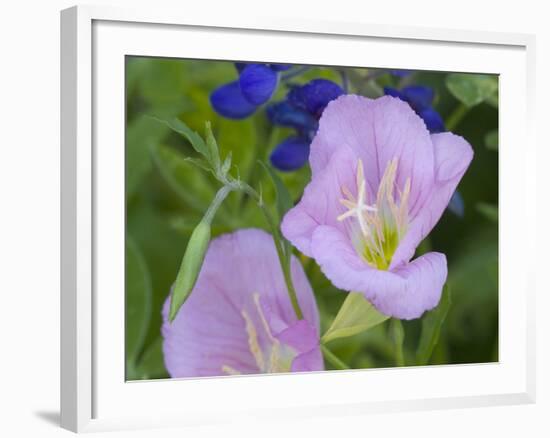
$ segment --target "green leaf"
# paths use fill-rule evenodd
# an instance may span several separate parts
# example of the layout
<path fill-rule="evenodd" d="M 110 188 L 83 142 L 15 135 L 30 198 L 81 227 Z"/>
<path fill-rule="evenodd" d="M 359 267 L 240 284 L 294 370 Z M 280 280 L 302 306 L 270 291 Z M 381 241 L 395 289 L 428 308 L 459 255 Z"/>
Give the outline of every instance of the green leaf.
<path fill-rule="evenodd" d="M 201 221 L 194 230 L 190 238 L 184 254 L 180 268 L 177 275 L 171 298 L 169 320 L 173 321 L 177 313 L 188 297 L 192 290 L 195 284 L 201 269 L 202 265 L 211 236 L 211 230 L 210 223 L 205 221 Z"/>
<path fill-rule="evenodd" d="M 490 105 L 497 109 L 498 109 L 499 103 L 499 97 L 498 88 L 493 94 L 486 99 L 486 102 Z"/>
<path fill-rule="evenodd" d="M 484 139 L 485 143 L 485 146 L 490 150 L 498 151 L 498 129 L 494 130 L 490 131 L 486 134 Z"/>
<path fill-rule="evenodd" d="M 204 141 L 200 135 L 187 126 L 184 122 L 177 118 L 173 118 L 168 120 L 164 120 L 159 118 L 153 118 L 157 121 L 164 124 L 174 131 L 180 134 L 186 138 L 190 143 L 197 153 L 201 154 L 203 156 L 210 162 L 210 155 L 209 148 Z"/>
<path fill-rule="evenodd" d="M 265 169 L 271 180 L 275 191 L 276 202 L 279 224 L 286 212 L 293 207 L 293 202 L 287 188 L 281 179 L 272 167 L 260 161 L 261 166 Z M 281 235 L 278 236 L 274 233 L 274 239 L 280 238 L 286 260 L 286 263 L 290 263 L 290 257 L 292 253 L 292 247 L 289 241 Z"/>
<path fill-rule="evenodd" d="M 227 176 L 227 175 L 231 168 L 232 162 L 232 152 L 230 151 L 225 158 L 222 166 L 221 171 L 223 175 Z"/>
<path fill-rule="evenodd" d="M 447 351 L 449 360 L 458 355 L 467 362 L 487 362 L 491 360 L 491 352 L 490 348 L 498 338 L 498 304 L 499 300 L 498 285 L 498 262 L 499 258 L 498 243 L 498 228 L 495 223 L 487 221 L 477 220 L 478 226 L 475 232 L 462 242 L 449 264 L 449 273 L 447 282 L 451 288 L 452 296 L 452 306 L 445 321 L 445 342 L 441 342 Z M 430 363 L 441 363 L 433 355 Z M 457 352 L 462 348 L 462 353 Z"/>
<path fill-rule="evenodd" d="M 375 309 L 373 305 L 369 303 L 361 293 L 355 292 L 350 292 L 341 307 L 332 324 L 322 338 L 322 342 L 325 343 L 337 339 L 352 336 L 365 331 L 387 320 L 388 316 L 382 314 Z"/>
<path fill-rule="evenodd" d="M 191 111 L 193 108 L 188 99 L 181 97 L 187 95 L 188 87 L 186 70 L 188 70 L 186 64 L 174 59 L 144 58 L 133 58 L 143 63 L 139 67 L 138 77 L 140 98 L 151 113 L 163 117 L 171 117 L 184 111 Z M 129 63 L 127 67 L 128 77 L 132 77 L 132 69 L 137 65 Z"/>
<path fill-rule="evenodd" d="M 173 228 L 168 221 L 169 217 L 159 210 L 154 204 L 139 196 L 127 209 L 127 231 L 137 243 L 146 261 L 151 278 L 153 297 L 151 321 L 145 343 L 147 348 L 158 336 L 162 321 L 161 312 L 167 297 L 172 287 L 180 265 L 183 252 L 191 233 L 192 229 L 184 236 Z M 197 224 L 201 217 L 203 212 L 198 212 L 191 217 L 198 217 L 193 226 Z"/>
<path fill-rule="evenodd" d="M 126 138 L 126 196 L 129 198 L 134 194 L 142 180 L 151 170 L 152 166 L 149 151 L 151 146 L 158 143 L 168 131 L 168 128 L 156 122 L 148 116 L 141 116 L 129 123 L 127 127 Z"/>
<path fill-rule="evenodd" d="M 237 123 L 235 121 L 220 117 L 215 119 L 214 130 L 215 138 L 217 139 L 220 152 L 220 157 L 227 157 L 231 153 L 232 163 L 238 164 L 238 170 L 243 178 L 248 175 L 251 167 L 256 165 L 256 160 L 254 156 L 257 152 L 257 138 L 253 118 L 242 120 Z"/>
<path fill-rule="evenodd" d="M 126 279 L 126 292 L 125 296 L 126 304 L 125 327 L 125 338 L 126 360 L 130 365 L 134 364 L 140 353 L 147 333 L 151 315 L 152 289 L 149 271 L 145 260 L 140 250 L 134 240 L 127 234 L 126 241 L 125 273 Z"/>
<path fill-rule="evenodd" d="M 211 128 L 211 124 L 208 120 L 206 123 L 205 121 L 206 145 L 208 153 L 208 160 L 211 164 L 213 169 L 219 172 L 220 166 L 220 158 L 219 149 Z"/>
<path fill-rule="evenodd" d="M 339 370 L 343 370 L 350 369 L 350 366 L 344 362 L 329 349 L 325 345 L 321 345 L 321 348 L 325 361 L 329 363 L 334 369 Z"/>
<path fill-rule="evenodd" d="M 143 76 L 146 71 L 149 64 L 149 60 L 145 58 L 133 57 L 127 56 L 125 65 L 126 71 L 126 92 L 129 97 L 135 90 L 138 85 L 140 80 Z"/>
<path fill-rule="evenodd" d="M 447 87 L 452 94 L 456 98 L 468 107 L 472 107 L 479 104 L 488 99 L 491 98 L 498 88 L 498 81 L 497 77 L 493 75 L 452 73 L 447 76 L 446 81 Z"/>
<path fill-rule="evenodd" d="M 200 171 L 197 167 L 210 169 L 207 163 L 203 160 L 199 158 L 187 158 L 173 148 L 159 144 L 157 144 L 150 149 L 153 160 L 161 175 L 166 182 L 170 187 L 182 200 L 185 205 L 202 213 L 208 207 L 210 200 L 214 197 L 215 189 L 204 173 Z"/>
<path fill-rule="evenodd" d="M 144 352 L 135 371 L 136 379 L 157 379 L 169 377 L 164 364 L 164 357 L 162 349 L 162 339 L 159 335 Z"/>
<path fill-rule="evenodd" d="M 487 203 L 479 202 L 481 203 L 476 204 L 476 208 L 482 215 L 488 219 L 493 222 L 498 222 L 498 206 L 497 206 Z"/>
<path fill-rule="evenodd" d="M 289 192 L 285 185 L 281 179 L 272 167 L 260 161 L 260 163 L 269 175 L 275 189 L 276 193 L 276 202 L 278 214 L 281 221 L 287 211 L 293 207 L 293 203 Z"/>
<path fill-rule="evenodd" d="M 438 341 L 442 325 L 448 313 L 451 303 L 451 297 L 449 285 L 445 285 L 443 289 L 439 305 L 433 310 L 426 313 L 422 319 L 422 329 L 418 348 L 416 353 L 417 365 L 427 365 L 430 359 L 433 351 Z"/>
<path fill-rule="evenodd" d="M 204 159 L 200 158 L 189 157 L 185 157 L 184 160 L 203 170 L 204 171 L 208 172 L 212 172 L 212 170 L 209 164 Z"/>

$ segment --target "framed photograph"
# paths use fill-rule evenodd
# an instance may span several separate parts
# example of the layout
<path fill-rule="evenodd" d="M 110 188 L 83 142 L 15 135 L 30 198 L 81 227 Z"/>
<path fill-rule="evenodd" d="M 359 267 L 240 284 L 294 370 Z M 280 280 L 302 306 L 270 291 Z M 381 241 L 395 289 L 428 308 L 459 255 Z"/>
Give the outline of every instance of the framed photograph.
<path fill-rule="evenodd" d="M 240 21 L 199 15 L 75 6 L 62 12 L 62 389 L 61 424 L 74 432 L 219 423 L 249 418 L 303 417 L 534 402 L 534 277 L 527 255 L 533 252 L 536 220 L 529 207 L 535 204 L 535 153 L 531 127 L 534 86 L 533 36 L 354 24 L 266 20 Z"/>

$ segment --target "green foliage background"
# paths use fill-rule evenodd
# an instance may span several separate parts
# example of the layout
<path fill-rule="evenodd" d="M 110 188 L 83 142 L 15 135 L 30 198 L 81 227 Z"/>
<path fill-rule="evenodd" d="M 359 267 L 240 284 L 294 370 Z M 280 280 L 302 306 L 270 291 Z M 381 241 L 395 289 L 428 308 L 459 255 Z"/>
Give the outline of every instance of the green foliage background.
<path fill-rule="evenodd" d="M 210 120 L 223 157 L 231 150 L 241 178 L 257 186 L 261 184 L 266 202 L 274 204 L 275 195 L 266 173 L 259 168 L 257 161 L 267 159 L 272 148 L 292 131 L 270 126 L 262 110 L 244 121 L 227 120 L 217 115 L 210 106 L 209 95 L 217 86 L 235 79 L 237 74 L 232 63 L 226 62 L 128 57 L 126 63 L 126 233 L 126 375 L 129 380 L 168 377 L 163 362 L 160 332 L 162 305 L 175 279 L 189 236 L 208 206 L 219 186 L 209 175 L 184 159 L 196 154 L 185 140 L 151 117 L 169 118 L 178 117 L 194 130 L 203 134 L 205 121 Z M 447 211 L 430 235 L 419 248 L 419 253 L 435 249 L 447 255 L 449 270 L 448 285 L 451 291 L 451 303 L 432 355 L 425 362 L 432 364 L 450 364 L 498 361 L 498 130 L 498 80 L 494 76 L 417 72 L 403 80 L 373 69 L 345 68 L 354 92 L 371 97 L 381 95 L 383 85 L 403 85 L 406 81 L 433 87 L 436 92 L 436 108 L 456 133 L 465 137 L 474 147 L 474 159 L 459 188 L 465 202 L 465 215 L 461 219 Z M 395 354 L 388 321 L 360 334 L 330 342 L 331 351 L 354 368 L 395 366 Z M 213 222 L 213 236 L 244 227 L 266 227 L 258 208 L 238 193 L 232 193 L 222 206 Z M 332 286 L 313 261 L 301 257 L 316 295 L 322 321 L 322 334 L 329 327 L 346 295 Z M 423 324 L 431 324 L 436 315 L 428 315 L 419 320 L 403 321 L 405 364 L 414 364 Z M 298 200 L 310 176 L 307 166 L 296 173 L 279 173 L 294 200 Z M 292 82 L 301 83 L 320 76 L 340 82 L 340 76 L 331 67 L 311 68 Z M 285 86 L 280 86 L 273 101 L 285 96 Z"/>

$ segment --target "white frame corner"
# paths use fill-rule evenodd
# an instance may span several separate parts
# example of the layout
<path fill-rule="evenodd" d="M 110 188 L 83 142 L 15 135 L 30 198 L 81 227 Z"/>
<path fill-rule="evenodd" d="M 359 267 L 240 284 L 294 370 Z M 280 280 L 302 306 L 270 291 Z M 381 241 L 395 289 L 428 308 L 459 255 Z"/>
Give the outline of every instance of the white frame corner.
<path fill-rule="evenodd" d="M 244 17 L 239 21 L 211 15 L 173 11 L 151 10 L 139 11 L 106 7 L 78 6 L 61 11 L 61 319 L 61 426 L 75 432 L 125 428 L 180 425 L 206 421 L 198 417 L 189 421 L 166 418 L 153 411 L 150 419 L 112 418 L 97 418 L 95 405 L 97 370 L 94 353 L 98 339 L 94 335 L 94 287 L 96 283 L 94 258 L 96 222 L 95 209 L 97 194 L 94 190 L 97 163 L 94 157 L 93 131 L 95 98 L 93 93 L 94 73 L 93 63 L 94 53 L 93 24 L 97 21 L 121 23 L 175 25 L 205 29 L 231 29 L 350 36 L 356 38 L 388 38 L 399 40 L 464 43 L 514 47 L 524 51 L 526 56 L 525 73 L 528 84 L 526 88 L 526 149 L 529 153 L 525 163 L 535 168 L 536 159 L 534 133 L 534 60 L 535 38 L 531 35 L 376 25 L 363 23 L 318 22 Z M 414 399 L 392 400 L 316 407 L 318 414 L 364 413 L 371 412 L 530 403 L 535 401 L 535 287 L 533 274 L 526 289 L 525 323 L 525 388 L 511 393 L 418 400 Z M 535 189 L 535 176 L 533 172 L 526 177 L 525 185 L 529 189 Z M 533 214 L 529 218 L 531 229 L 535 229 L 536 218 Z M 279 413 L 291 415 L 282 405 Z M 533 230 L 529 245 L 535 246 Z"/>

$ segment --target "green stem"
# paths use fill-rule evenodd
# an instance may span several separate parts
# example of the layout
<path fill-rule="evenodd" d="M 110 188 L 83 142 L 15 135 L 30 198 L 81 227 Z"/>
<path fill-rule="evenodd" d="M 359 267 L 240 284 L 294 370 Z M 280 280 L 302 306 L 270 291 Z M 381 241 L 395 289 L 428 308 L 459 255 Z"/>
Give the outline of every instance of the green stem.
<path fill-rule="evenodd" d="M 400 346 L 396 348 L 396 366 L 401 367 L 405 366 L 405 364 L 402 346 Z"/>
<path fill-rule="evenodd" d="M 202 212 L 205 206 L 204 201 L 193 195 L 193 192 L 188 190 L 184 190 L 175 178 L 169 171 L 163 163 L 159 155 L 158 147 L 151 147 L 151 155 L 154 163 L 164 181 L 168 186 L 178 197 L 182 202 L 182 206 L 189 207 L 198 212 Z M 217 213 L 218 217 L 222 219 L 225 223 L 234 223 L 233 215 L 229 214 L 229 213 L 223 204 Z"/>
<path fill-rule="evenodd" d="M 345 94 L 348 94 L 349 92 L 349 81 L 346 70 L 341 69 L 339 72 L 341 79 L 342 85 L 342 89 L 343 89 Z"/>
<path fill-rule="evenodd" d="M 287 73 L 281 75 L 281 81 L 287 81 L 311 69 L 313 67 L 307 66 L 301 66 L 303 67 L 298 67 L 291 71 Z"/>
<path fill-rule="evenodd" d="M 453 111 L 447 119 L 445 124 L 448 131 L 453 131 L 459 124 L 467 113 L 469 108 L 461 102 Z"/>
<path fill-rule="evenodd" d="M 392 318 L 390 321 L 390 330 L 393 340 L 395 348 L 395 355 L 396 365 L 400 367 L 405 366 L 404 354 L 403 352 L 404 330 L 400 319 Z"/>
<path fill-rule="evenodd" d="M 271 229 L 278 256 L 289 295 L 290 300 L 297 317 L 299 320 L 303 319 L 303 314 L 299 305 L 296 291 L 293 284 L 290 267 L 291 258 L 289 253 L 290 249 L 286 251 L 282 244 L 282 237 L 279 230 L 274 221 L 270 213 L 266 207 L 262 205 L 262 210 Z"/>
<path fill-rule="evenodd" d="M 209 207 L 203 217 L 203 221 L 211 225 L 213 219 L 218 209 L 232 189 L 230 186 L 224 186 L 220 189 L 219 189 Z"/>
<path fill-rule="evenodd" d="M 350 367 L 344 362 L 339 358 L 330 350 L 324 345 L 321 345 L 321 349 L 326 360 L 333 366 L 337 369 L 342 370 L 350 369 Z"/>
<path fill-rule="evenodd" d="M 242 190 L 257 202 L 261 209 L 272 233 L 273 238 L 276 248 L 290 300 L 296 315 L 299 320 L 303 319 L 303 314 L 299 305 L 296 291 L 293 284 L 290 265 L 291 263 L 291 259 L 290 248 L 285 249 L 282 243 L 283 239 L 277 224 L 268 208 L 265 205 L 260 195 L 247 184 L 240 183 L 238 187 Z"/>

